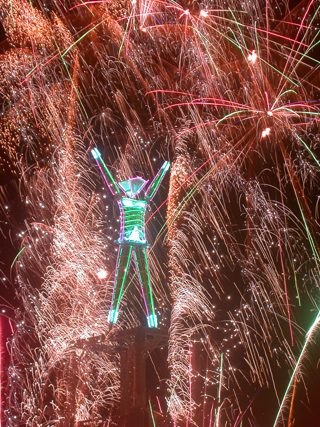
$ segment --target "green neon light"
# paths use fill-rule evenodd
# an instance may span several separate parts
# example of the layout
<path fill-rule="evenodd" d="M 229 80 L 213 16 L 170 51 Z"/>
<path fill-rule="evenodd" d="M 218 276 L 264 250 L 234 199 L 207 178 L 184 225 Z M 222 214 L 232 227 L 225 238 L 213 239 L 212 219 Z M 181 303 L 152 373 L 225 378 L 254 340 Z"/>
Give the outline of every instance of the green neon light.
<path fill-rule="evenodd" d="M 143 201 L 132 199 L 123 198 L 121 201 L 122 212 L 123 218 L 123 228 L 121 231 L 123 238 L 130 242 L 134 242 L 140 244 L 146 242 L 145 235 L 145 214 L 147 203 Z"/>
<path fill-rule="evenodd" d="M 152 419 L 153 425 L 155 427 L 156 427 L 156 425 L 154 417 L 152 408 L 150 400 L 149 401 L 149 406 Z"/>
<path fill-rule="evenodd" d="M 114 296 L 115 294 L 117 285 L 119 269 L 121 261 L 121 258 L 123 250 L 121 246 L 119 250 L 118 264 L 116 270 L 114 286 L 113 295 L 112 305 L 111 303 L 112 307 L 113 305 Z"/>
<path fill-rule="evenodd" d="M 166 170 L 163 170 L 163 171 L 157 179 L 156 179 L 153 191 L 152 192 L 150 198 L 152 198 L 158 189 L 164 176 L 166 172 Z"/>
<path fill-rule="evenodd" d="M 146 251 L 145 247 L 143 250 L 143 251 L 145 259 L 146 270 L 148 283 L 150 298 L 152 313 L 153 314 L 155 314 L 153 299 L 152 293 L 152 289 L 150 275 L 148 263 Z"/>
<path fill-rule="evenodd" d="M 318 160 L 315 156 L 315 155 L 304 141 L 295 133 L 295 135 L 304 146 L 309 153 L 312 157 L 319 167 L 320 167 L 320 164 Z M 303 113 L 306 114 L 306 112 Z M 312 113 L 315 114 L 317 113 Z"/>
<path fill-rule="evenodd" d="M 15 257 L 12 263 L 10 268 L 12 269 L 16 261 L 20 255 L 26 248 L 25 245 L 18 253 Z"/>
<path fill-rule="evenodd" d="M 97 149 L 96 151 L 97 159 L 100 163 L 107 175 L 105 178 L 107 182 L 111 189 L 114 189 L 117 194 L 121 193 L 120 192 L 120 190 L 114 179 L 111 174 L 104 162 L 100 155 L 100 154 Z"/>
<path fill-rule="evenodd" d="M 118 309 L 120 302 L 123 289 L 124 285 L 125 279 L 126 278 L 129 266 L 132 252 L 132 246 L 130 246 L 125 270 L 124 271 L 124 276 L 123 274 L 122 282 L 118 298 L 117 300 L 116 311 L 118 311 Z"/>
<path fill-rule="evenodd" d="M 278 425 L 278 421 L 280 416 L 283 409 L 284 404 L 287 398 L 288 393 L 292 385 L 293 380 L 295 377 L 304 355 L 305 355 L 305 351 L 308 344 L 313 338 L 313 336 L 319 324 L 320 320 L 320 312 L 319 312 L 314 322 L 310 328 L 306 335 L 306 340 L 304 344 L 292 374 L 288 385 L 285 392 L 278 411 L 276 417 L 273 427 L 277 427 L 275 426 Z"/>
<path fill-rule="evenodd" d="M 77 40 L 72 44 L 70 46 L 64 53 L 63 56 L 67 55 L 68 52 L 84 38 L 94 30 L 101 25 L 107 20 L 105 19 L 104 19 L 92 28 L 85 33 Z"/>
<path fill-rule="evenodd" d="M 136 253 L 136 251 L 134 254 L 136 262 L 137 270 L 139 278 L 141 285 L 143 284 L 142 279 L 142 277 L 140 271 L 140 267 Z"/>
<path fill-rule="evenodd" d="M 112 302 L 108 317 L 108 321 L 112 323 L 116 323 L 120 304 L 133 250 L 136 262 L 138 275 L 142 288 L 147 310 L 147 319 L 149 327 L 157 327 L 158 323 L 156 314 L 155 313 L 151 282 L 146 250 L 145 225 L 145 215 L 147 203 L 156 193 L 166 172 L 167 172 L 170 166 L 170 162 L 165 162 L 162 166 L 146 191 L 144 200 L 138 200 L 128 196 L 128 186 L 133 189 L 130 194 L 137 195 L 142 189 L 147 181 L 144 180 L 140 177 L 132 178 L 128 181 L 121 182 L 118 186 L 102 159 L 98 149 L 94 148 L 91 151 L 93 157 L 96 161 L 107 184 L 112 194 L 116 193 L 121 194 L 121 189 L 127 196 L 117 200 L 120 211 L 120 222 L 121 226 L 120 235 L 118 241 L 120 245 L 115 277 Z M 129 245 L 129 251 L 126 256 L 126 266 L 119 276 L 120 266 L 122 263 L 123 249 L 122 245 Z M 116 299 L 116 307 L 114 311 L 114 301 L 118 284 L 121 279 L 121 285 L 118 296 Z M 145 262 L 145 274 L 141 275 L 140 266 L 141 262 Z M 135 247 L 139 248 L 140 265 L 136 253 Z M 146 286 L 150 287 L 148 297 L 146 298 L 145 291 L 147 292 Z M 151 316 L 149 313 L 150 308 L 152 312 Z M 132 184 L 131 180 L 135 180 Z"/>
<path fill-rule="evenodd" d="M 154 179 L 151 183 L 149 187 L 146 192 L 146 198 L 148 199 L 152 199 L 159 188 L 164 176 L 170 167 L 170 163 L 169 162 L 165 162 L 158 172 Z"/>

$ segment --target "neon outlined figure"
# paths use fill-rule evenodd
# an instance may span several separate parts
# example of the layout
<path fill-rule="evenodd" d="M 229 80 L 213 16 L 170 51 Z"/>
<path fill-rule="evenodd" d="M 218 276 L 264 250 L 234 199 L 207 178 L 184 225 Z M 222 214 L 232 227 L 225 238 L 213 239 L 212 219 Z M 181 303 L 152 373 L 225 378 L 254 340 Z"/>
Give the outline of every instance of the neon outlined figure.
<path fill-rule="evenodd" d="M 118 318 L 120 301 L 123 293 L 126 277 L 130 266 L 130 262 L 133 255 L 145 305 L 147 314 L 147 323 L 150 328 L 157 328 L 158 324 L 157 316 L 155 313 L 149 269 L 146 249 L 149 245 L 146 240 L 145 233 L 145 215 L 148 202 L 153 199 L 166 173 L 170 167 L 169 161 L 164 163 L 146 190 L 144 199 L 140 200 L 135 198 L 149 182 L 140 177 L 129 178 L 129 180 L 116 183 L 102 159 L 99 151 L 95 148 L 91 152 L 99 167 L 104 179 L 107 184 L 112 195 L 116 197 L 120 212 L 120 235 L 117 241 L 119 245 L 115 274 L 113 292 L 110 309 L 108 316 L 108 323 L 116 323 Z"/>

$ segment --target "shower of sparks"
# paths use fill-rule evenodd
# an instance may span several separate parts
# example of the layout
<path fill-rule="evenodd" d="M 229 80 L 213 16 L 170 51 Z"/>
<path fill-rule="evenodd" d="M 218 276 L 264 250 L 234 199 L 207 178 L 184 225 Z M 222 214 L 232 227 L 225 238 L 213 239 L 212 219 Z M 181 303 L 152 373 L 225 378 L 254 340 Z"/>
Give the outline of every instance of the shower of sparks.
<path fill-rule="evenodd" d="M 153 424 L 216 426 L 258 425 L 263 422 L 255 396 L 264 396 L 271 423 L 294 419 L 296 399 L 287 407 L 293 383 L 318 331 L 318 317 L 304 340 L 311 310 L 318 309 L 320 301 L 319 218 L 317 193 L 320 163 L 319 0 L 298 1 L 294 9 L 272 0 L 231 1 L 115 0 L 0 0 L 0 13 L 7 39 L 1 46 L 0 76 L 2 106 L 0 118 L 0 177 L 5 201 L 0 209 L 16 251 L 9 276 L 19 301 L 10 348 L 10 364 L 4 426 L 41 425 L 112 424 L 121 396 L 119 355 L 106 319 L 112 298 L 112 280 L 117 262 L 115 241 L 120 231 L 119 214 L 90 157 L 90 150 L 97 146 L 117 183 L 134 176 L 154 176 L 165 159 L 173 162 L 166 184 L 170 194 L 160 188 L 151 206 L 145 240 L 154 242 L 148 253 L 158 326 L 169 331 L 168 347 L 150 357 L 159 382 L 155 390 L 148 390 L 148 402 Z M 113 330 L 120 331 L 141 325 L 145 313 L 136 275 L 129 273 L 122 302 L 123 314 Z M 18 210 L 10 194 L 13 179 L 24 208 Z M 103 351 L 95 342 L 103 337 Z M 289 385 L 283 398 L 283 381 Z M 302 382 L 295 382 L 294 388 L 304 387 Z"/>

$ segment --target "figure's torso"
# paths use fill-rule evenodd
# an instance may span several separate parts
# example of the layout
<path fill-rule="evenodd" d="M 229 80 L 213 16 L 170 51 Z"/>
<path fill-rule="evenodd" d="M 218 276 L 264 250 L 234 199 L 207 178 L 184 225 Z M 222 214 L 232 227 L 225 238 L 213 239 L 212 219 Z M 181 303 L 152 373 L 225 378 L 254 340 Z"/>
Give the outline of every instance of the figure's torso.
<path fill-rule="evenodd" d="M 118 241 L 121 244 L 126 243 L 134 245 L 146 244 L 145 231 L 145 217 L 147 202 L 143 200 L 139 200 L 128 198 L 123 198 L 117 201 L 120 209 L 120 237 Z"/>

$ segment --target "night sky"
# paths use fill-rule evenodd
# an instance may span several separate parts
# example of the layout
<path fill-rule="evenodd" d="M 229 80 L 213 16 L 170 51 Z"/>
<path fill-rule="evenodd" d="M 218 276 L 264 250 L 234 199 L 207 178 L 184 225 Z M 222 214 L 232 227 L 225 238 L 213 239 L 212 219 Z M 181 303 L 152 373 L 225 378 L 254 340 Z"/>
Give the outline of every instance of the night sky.
<path fill-rule="evenodd" d="M 285 6 L 274 1 L 272 31 L 285 35 L 282 47 L 273 33 L 268 42 L 275 45 L 267 61 L 267 43 L 260 36 L 262 67 L 270 61 L 275 66 L 259 74 L 243 52 L 252 52 L 255 41 L 240 50 L 241 36 L 229 42 L 238 27 L 233 22 L 227 42 L 222 37 L 224 21 L 214 21 L 221 31 L 217 37 L 221 44 L 213 67 L 211 62 L 216 42 L 208 44 L 203 51 L 198 47 L 208 39 L 191 37 L 191 28 L 183 34 L 185 15 L 180 11 L 189 8 L 192 16 L 198 16 L 202 6 L 213 11 L 216 3 L 182 2 L 176 12 L 169 7 L 152 17 L 150 27 L 158 30 L 151 38 L 144 35 L 143 26 L 126 27 L 126 16 L 132 6 L 129 1 L 71 9 L 77 2 L 68 1 L 62 6 L 57 2 L 36 0 L 34 5 L 43 33 L 26 36 L 22 30 L 25 24 L 17 18 L 17 33 L 10 25 L 10 34 L 0 27 L 1 82 L 3 86 L 0 155 L 0 232 L 2 389 L 6 391 L 1 410 L 7 409 L 11 386 L 7 374 L 10 358 L 6 343 L 10 341 L 18 318 L 31 319 L 26 312 L 27 289 L 41 290 L 49 269 L 65 262 L 54 249 L 54 230 L 60 230 L 59 218 L 65 215 L 55 196 L 66 183 L 59 179 L 65 153 L 72 148 L 74 155 L 71 172 L 78 167 L 84 179 L 79 181 L 97 208 L 89 219 L 96 220 L 102 236 L 98 246 L 104 262 L 113 272 L 119 228 L 117 205 L 106 188 L 89 153 L 91 148 L 98 147 L 105 161 L 119 180 L 134 174 L 151 178 L 165 160 L 170 160 L 172 167 L 147 215 L 167 200 L 148 225 L 148 239 L 157 242 L 150 257 L 161 326 L 181 348 L 181 354 L 192 354 L 192 367 L 197 366 L 198 372 L 191 381 L 198 399 L 196 413 L 205 412 L 201 426 L 209 427 L 210 407 L 218 408 L 219 355 L 224 354 L 226 370 L 222 398 L 228 408 L 222 411 L 224 426 L 272 427 L 279 405 L 273 389 L 274 384 L 281 402 L 292 372 L 292 356 L 298 358 L 307 333 L 317 315 L 320 301 L 316 259 L 319 243 L 319 170 L 315 159 L 320 159 L 319 136 L 319 113 L 320 81 L 319 74 L 320 44 L 310 50 L 298 70 L 300 80 L 294 76 L 288 85 L 293 94 L 283 94 L 285 114 L 275 122 L 278 111 L 263 107 L 274 94 L 281 75 L 273 70 L 276 66 L 286 71 L 294 63 L 288 47 L 295 36 L 301 41 L 319 40 L 319 15 L 312 22 L 313 32 L 304 39 L 287 21 L 300 22 L 311 1 L 289 1 L 290 14 L 284 14 Z M 286 427 L 320 426 L 319 388 L 320 384 L 320 334 L 317 330 L 307 349 L 300 372 L 293 384 L 293 398 L 287 402 Z M 168 390 L 179 393 L 180 379 L 170 375 L 178 368 L 170 358 L 171 344 L 153 350 L 147 360 L 146 395 L 157 412 L 158 398 L 166 413 Z M 93 16 L 107 20 L 82 40 L 69 55 L 40 69 L 21 90 L 21 100 L 12 95 L 26 73 L 21 63 L 16 76 L 13 65 L 21 53 L 29 61 L 23 65 L 32 71 L 34 49 L 41 63 L 52 57 L 59 45 L 66 49 L 95 23 Z M 131 272 L 132 284 L 124 300 L 121 328 L 134 327 L 145 322 L 140 293 Z M 26 243 L 31 246 L 38 237 L 32 226 L 41 222 L 50 235 L 36 252 L 43 263 L 26 264 L 28 247 L 19 260 L 14 259 Z M 292 347 L 284 287 L 271 286 L 273 274 L 285 279 L 294 327 L 294 343 Z M 255 11 L 246 4 L 248 11 L 242 24 L 250 33 Z M 190 297 L 188 276 L 193 277 L 192 284 L 201 282 L 201 292 Z M 55 13 L 61 21 L 50 22 L 56 35 L 46 32 L 43 22 L 48 22 Z M 173 425 L 168 409 L 166 416 L 156 415 L 160 425 Z M 40 347 L 40 339 L 33 330 L 25 341 Z M 4 0 L 0 3 L 2 19 L 11 19 Z M 244 344 L 246 330 L 253 331 L 252 344 Z M 310 115 L 288 113 L 301 105 Z M 210 310 L 205 321 L 196 316 L 209 305 Z M 174 315 L 187 304 L 181 324 Z M 185 277 L 187 293 L 177 283 L 177 277 Z M 300 130 L 308 149 L 293 136 Z M 233 103 L 238 103 L 244 111 L 234 116 Z M 272 134 L 263 139 L 260 134 L 269 126 Z M 199 379 L 213 372 L 207 385 Z M 54 394 L 47 391 L 43 402 L 48 403 Z M 48 377 L 57 385 L 59 376 L 51 373 Z M 213 28 L 200 28 L 208 38 Z M 270 253 L 263 252 L 265 242 L 270 243 Z M 237 328 L 231 319 L 244 319 Z M 87 273 L 88 284 L 98 282 Z M 175 337 L 181 327 L 181 344 Z M 85 209 L 75 202 L 81 216 Z M 20 334 L 19 349 L 23 350 L 23 338 Z M 296 292 L 297 283 L 301 284 L 301 295 Z M 65 426 L 74 424 L 73 414 Z M 100 412 L 109 416 L 106 405 Z M 64 305 L 57 296 L 57 308 Z M 204 404 L 204 392 L 208 395 L 208 403 Z M 68 125 L 73 131 L 65 136 Z M 178 426 L 188 425 L 185 418 Z"/>

